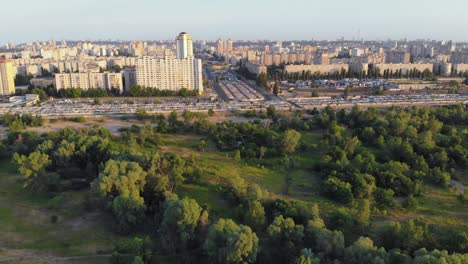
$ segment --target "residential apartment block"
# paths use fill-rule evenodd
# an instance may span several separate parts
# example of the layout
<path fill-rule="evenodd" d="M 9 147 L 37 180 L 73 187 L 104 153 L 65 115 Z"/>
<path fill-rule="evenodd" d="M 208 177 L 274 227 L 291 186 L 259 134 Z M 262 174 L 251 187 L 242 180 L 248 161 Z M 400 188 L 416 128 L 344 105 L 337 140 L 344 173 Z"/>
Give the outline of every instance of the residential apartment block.
<path fill-rule="evenodd" d="M 191 90 L 197 90 L 200 95 L 203 91 L 202 66 L 202 61 L 193 57 L 193 42 L 191 36 L 185 32 L 181 32 L 176 38 L 176 57 L 168 55 L 161 57 L 147 56 L 140 58 L 136 61 L 136 84 L 145 87 L 150 87 L 165 90 L 171 90 L 175 91 L 184 88 Z M 127 72 L 125 75 L 125 82 L 132 83 L 132 72 Z"/>
<path fill-rule="evenodd" d="M 202 61 L 193 57 L 188 57 L 185 59 L 179 59 L 172 57 L 159 58 L 153 57 L 143 57 L 138 60 L 136 64 L 136 76 L 137 84 L 144 87 L 151 87 L 166 90 L 179 90 L 183 88 L 191 90 L 197 90 L 200 94 L 203 92 L 202 69 Z"/>
<path fill-rule="evenodd" d="M 122 73 L 65 73 L 63 74 L 56 74 L 55 77 L 56 89 L 80 88 L 84 90 L 93 89 L 116 89 L 123 93 L 124 89 Z"/>
<path fill-rule="evenodd" d="M 0 57 L 0 96 L 10 96 L 15 94 L 15 86 L 14 79 L 15 77 L 13 64 L 9 61 L 6 60 L 2 57 Z"/>

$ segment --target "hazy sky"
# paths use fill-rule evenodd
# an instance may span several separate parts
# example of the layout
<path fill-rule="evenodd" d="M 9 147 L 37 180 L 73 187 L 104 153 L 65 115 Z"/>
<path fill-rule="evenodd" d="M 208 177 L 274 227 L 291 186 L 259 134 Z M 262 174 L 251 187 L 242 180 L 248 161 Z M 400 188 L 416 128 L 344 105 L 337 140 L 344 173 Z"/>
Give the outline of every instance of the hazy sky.
<path fill-rule="evenodd" d="M 359 34 L 366 39 L 408 38 L 413 39 L 419 38 L 468 40 L 468 0 L 280 0 L 98 0 L 17 0 L 15 1 L 3 1 L 0 5 L 0 44 L 9 41 L 20 42 L 40 40 L 60 39 L 137 39 L 148 40 L 173 39 L 180 31 L 187 31 L 196 39 L 215 39 L 219 37 L 229 37 L 236 39 L 332 39 L 343 37 L 351 39 Z"/>

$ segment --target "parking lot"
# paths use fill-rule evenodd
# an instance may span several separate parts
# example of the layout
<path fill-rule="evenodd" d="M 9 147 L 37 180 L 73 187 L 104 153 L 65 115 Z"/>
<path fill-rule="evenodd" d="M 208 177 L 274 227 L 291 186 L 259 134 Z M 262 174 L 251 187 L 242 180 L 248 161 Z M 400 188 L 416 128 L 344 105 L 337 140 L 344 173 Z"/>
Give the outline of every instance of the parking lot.
<path fill-rule="evenodd" d="M 449 104 L 464 103 L 468 102 L 468 94 L 463 95 L 453 94 L 425 94 L 421 95 L 398 95 L 376 96 L 365 96 L 347 99 L 343 98 L 312 98 L 292 98 L 287 100 L 304 109 L 321 108 L 328 106 L 339 106 L 343 107 L 356 105 L 375 106 L 407 105 L 416 104 L 425 104 L 429 105 L 442 104 Z"/>
<path fill-rule="evenodd" d="M 219 83 L 219 86 L 226 96 L 229 101 L 237 101 L 246 102 L 263 101 L 265 98 L 261 94 L 244 82 L 239 80 L 224 80 Z"/>
<path fill-rule="evenodd" d="M 273 106 L 279 110 L 289 110 L 321 108 L 328 106 L 343 108 L 348 108 L 355 105 L 380 107 L 422 105 L 443 105 L 463 103 L 468 103 L 468 94 L 407 94 L 376 96 L 358 96 L 350 98 L 336 97 L 321 97 L 287 98 L 275 97 L 270 101 L 251 85 L 236 79 L 222 81 L 220 86 L 233 100 L 212 100 L 208 98 L 193 97 L 185 98 L 134 98 L 130 99 L 119 98 L 102 100 L 101 104 L 95 104 L 93 99 L 58 99 L 44 103 L 39 106 L 20 107 L 16 106 L 0 105 L 0 115 L 7 113 L 20 114 L 26 113 L 35 115 L 50 116 L 78 116 L 134 114 L 139 109 L 143 109 L 149 113 L 164 113 L 174 111 L 207 111 L 211 109 L 218 111 L 231 111 L 258 110 Z"/>

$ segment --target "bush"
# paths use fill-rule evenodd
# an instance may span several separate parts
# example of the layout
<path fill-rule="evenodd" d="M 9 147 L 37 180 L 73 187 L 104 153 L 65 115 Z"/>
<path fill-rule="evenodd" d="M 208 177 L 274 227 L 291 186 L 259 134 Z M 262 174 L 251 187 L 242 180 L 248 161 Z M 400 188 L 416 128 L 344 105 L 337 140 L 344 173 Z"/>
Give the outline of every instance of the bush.
<path fill-rule="evenodd" d="M 418 206 L 418 202 L 417 201 L 413 196 L 414 195 L 409 195 L 407 199 L 404 201 L 403 206 L 407 209 L 411 211 L 415 210 Z"/>
<path fill-rule="evenodd" d="M 351 189 L 351 185 L 350 183 L 344 182 L 339 179 L 335 177 L 329 177 L 325 182 L 324 184 L 325 192 L 331 197 L 344 204 L 350 204 L 353 200 L 353 194 Z"/>
<path fill-rule="evenodd" d="M 52 215 L 51 218 L 51 223 L 54 224 L 58 222 L 58 216 L 56 215 Z"/>

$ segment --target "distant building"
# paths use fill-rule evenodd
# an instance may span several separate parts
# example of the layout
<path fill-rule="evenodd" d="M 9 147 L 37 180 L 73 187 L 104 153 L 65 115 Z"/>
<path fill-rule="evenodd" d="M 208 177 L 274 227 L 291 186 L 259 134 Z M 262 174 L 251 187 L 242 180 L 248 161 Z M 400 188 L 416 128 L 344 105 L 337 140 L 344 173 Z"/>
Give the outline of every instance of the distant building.
<path fill-rule="evenodd" d="M 15 88 L 14 77 L 15 79 L 14 68 L 12 62 L 8 61 L 3 57 L 0 57 L 0 96 L 10 96 L 15 94 Z"/>
<path fill-rule="evenodd" d="M 55 84 L 55 79 L 51 78 L 32 78 L 30 82 L 33 87 L 39 87 L 44 88 L 48 87 L 56 85 Z"/>
<path fill-rule="evenodd" d="M 251 61 L 245 61 L 243 65 L 249 72 L 258 76 L 259 75 L 262 73 L 266 73 L 267 71 L 267 67 L 263 65 L 258 64 L 250 62 Z"/>
<path fill-rule="evenodd" d="M 348 72 L 349 70 L 349 65 L 347 64 L 331 64 L 327 65 L 285 65 L 284 70 L 284 71 L 289 73 L 304 72 L 308 72 L 308 71 L 313 74 L 319 73 L 320 74 L 329 74 L 338 73 L 342 71 Z"/>
<path fill-rule="evenodd" d="M 126 91 L 133 86 L 137 84 L 137 82 L 136 71 L 133 69 L 127 69 L 122 72 L 122 73 L 124 81 L 124 90 Z"/>
<path fill-rule="evenodd" d="M 452 72 L 452 64 L 445 62 L 437 62 L 433 64 L 433 72 L 441 76 L 450 76 Z"/>
<path fill-rule="evenodd" d="M 381 75 L 382 74 L 386 71 L 393 73 L 395 73 L 400 70 L 403 75 L 410 73 L 410 71 L 415 70 L 420 71 L 418 72 L 423 72 L 427 70 L 431 72 L 432 74 L 433 70 L 433 64 L 397 64 L 389 63 L 385 64 L 373 64 L 372 67 L 374 69 L 378 69 Z"/>
<path fill-rule="evenodd" d="M 9 99 L 8 103 L 4 103 L 0 104 L 4 107 L 23 106 L 31 106 L 39 102 L 40 100 L 39 95 L 35 94 L 27 94 L 24 96 L 11 96 Z"/>
<path fill-rule="evenodd" d="M 218 39 L 217 44 L 217 53 L 220 54 L 224 54 L 224 41 L 222 39 Z"/>
<path fill-rule="evenodd" d="M 461 74 L 468 73 L 468 64 L 453 64 L 453 67 L 452 68 L 454 73 L 459 74 Z"/>
<path fill-rule="evenodd" d="M 193 42 L 191 36 L 185 32 L 181 32 L 176 38 L 176 53 L 177 59 L 185 59 L 189 57 L 193 57 Z"/>
<path fill-rule="evenodd" d="M 131 56 L 138 57 L 144 56 L 145 54 L 144 50 L 144 46 L 143 42 L 139 41 L 137 42 L 132 42 L 130 46 L 130 52 Z"/>
<path fill-rule="evenodd" d="M 387 51 L 385 54 L 385 63 L 390 64 L 390 63 L 399 64 L 397 63 L 405 64 L 409 64 L 410 62 L 411 56 L 409 52 L 403 51 Z"/>
<path fill-rule="evenodd" d="M 435 51 L 434 47 L 432 47 L 428 45 L 424 45 L 420 44 L 422 45 L 415 45 L 411 46 L 410 51 L 412 57 L 415 58 L 430 58 L 434 57 Z"/>
<path fill-rule="evenodd" d="M 62 74 L 56 74 L 55 76 L 56 90 L 74 88 L 80 88 L 84 90 L 93 89 L 108 89 L 106 90 L 117 89 L 121 94 L 124 90 L 122 73 L 66 73 Z"/>
<path fill-rule="evenodd" d="M 183 59 L 179 59 L 172 57 L 159 58 L 151 57 L 144 57 L 137 60 L 136 71 L 136 76 L 137 84 L 144 87 L 151 87 L 166 90 L 179 90 L 183 88 L 191 90 L 198 90 L 200 94 L 203 92 L 202 69 L 202 64 L 201 60 L 190 57 Z"/>
<path fill-rule="evenodd" d="M 314 55 L 313 61 L 315 65 L 326 65 L 330 64 L 330 54 L 321 52 L 319 52 Z"/>
<path fill-rule="evenodd" d="M 226 42 L 226 47 L 225 52 L 227 53 L 231 53 L 233 50 L 233 41 L 230 39 L 229 38 Z"/>

